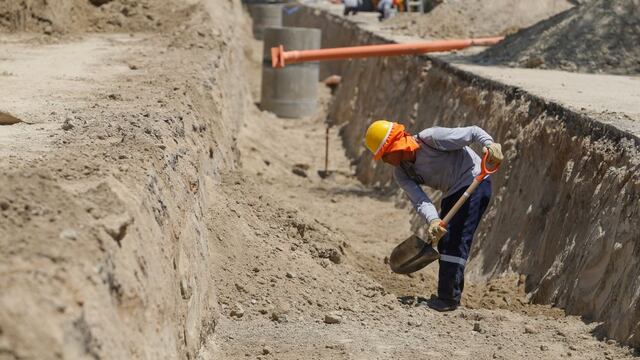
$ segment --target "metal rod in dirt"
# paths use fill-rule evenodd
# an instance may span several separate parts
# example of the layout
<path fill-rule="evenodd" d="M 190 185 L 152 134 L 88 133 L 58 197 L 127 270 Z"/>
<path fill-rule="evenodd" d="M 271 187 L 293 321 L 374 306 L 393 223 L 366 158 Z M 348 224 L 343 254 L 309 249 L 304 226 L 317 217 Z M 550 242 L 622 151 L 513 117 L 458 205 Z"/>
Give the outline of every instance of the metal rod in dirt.
<path fill-rule="evenodd" d="M 327 126 L 325 136 L 325 165 L 324 170 L 326 175 L 328 171 L 328 164 L 329 144 L 329 134 L 330 126 Z"/>
<path fill-rule="evenodd" d="M 472 46 L 489 46 L 497 43 L 504 39 L 504 37 L 491 37 L 489 38 L 464 39 L 452 40 L 443 40 L 401 44 L 393 44 L 371 45 L 347 47 L 306 50 L 299 50 L 285 51 L 283 45 L 271 48 L 271 54 L 272 66 L 275 68 L 282 68 L 288 63 L 294 63 L 327 60 L 401 55 L 418 54 L 432 52 L 439 52 L 463 49 Z"/>

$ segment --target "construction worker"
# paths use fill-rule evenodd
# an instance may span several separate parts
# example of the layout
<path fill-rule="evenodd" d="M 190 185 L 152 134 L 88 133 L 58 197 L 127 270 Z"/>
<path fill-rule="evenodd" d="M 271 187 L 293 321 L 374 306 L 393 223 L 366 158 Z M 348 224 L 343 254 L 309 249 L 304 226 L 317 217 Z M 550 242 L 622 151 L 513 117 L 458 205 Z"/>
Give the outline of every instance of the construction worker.
<path fill-rule="evenodd" d="M 393 9 L 394 1 L 392 0 L 380 0 L 377 5 L 377 11 L 379 12 L 378 21 L 382 21 L 389 18 L 393 16 Z"/>
<path fill-rule="evenodd" d="M 503 160 L 500 144 L 494 142 L 491 136 L 478 126 L 451 128 L 434 127 L 425 129 L 414 136 L 405 131 L 405 127 L 401 124 L 380 119 L 370 125 L 365 136 L 365 145 L 374 155 L 374 160 L 381 160 L 395 167 L 394 174 L 395 181 L 407 194 L 419 214 L 425 218 L 428 225 L 428 241 L 432 243 L 435 238 L 442 236 L 437 246 L 440 253 L 439 268 L 438 294 L 426 302 L 428 306 L 438 311 L 453 311 L 459 306 L 464 284 L 464 270 L 475 231 L 488 205 L 491 195 L 491 183 L 489 179 L 484 180 L 472 194 L 448 224 L 446 229 L 440 226 L 440 217 L 445 215 L 462 195 L 480 171 L 481 158 L 469 147 L 472 143 L 481 144 L 484 152 L 488 152 L 488 162 L 494 167 Z M 443 192 L 440 216 L 432 202 L 422 189 L 422 184 Z"/>
<path fill-rule="evenodd" d="M 343 16 L 348 16 L 351 12 L 351 14 L 356 15 L 362 4 L 362 0 L 343 0 L 344 8 Z"/>

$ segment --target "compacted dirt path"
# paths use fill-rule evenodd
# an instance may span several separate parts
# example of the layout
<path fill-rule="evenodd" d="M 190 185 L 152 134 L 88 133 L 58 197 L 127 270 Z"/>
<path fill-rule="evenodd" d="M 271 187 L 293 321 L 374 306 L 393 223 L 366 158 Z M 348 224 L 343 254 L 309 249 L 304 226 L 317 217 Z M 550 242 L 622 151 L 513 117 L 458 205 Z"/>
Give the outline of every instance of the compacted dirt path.
<path fill-rule="evenodd" d="M 506 276 L 489 284 L 468 284 L 463 307 L 452 313 L 440 314 L 419 305 L 416 299 L 430 296 L 435 288 L 437 264 L 410 277 L 392 274 L 384 260 L 394 245 L 409 234 L 409 211 L 398 200 L 362 186 L 351 176 L 352 170 L 341 147 L 337 128 L 330 129 L 329 177 L 323 180 L 316 171 L 324 169 L 325 122 L 322 111 L 308 119 L 281 119 L 254 109 L 240 131 L 239 144 L 242 169 L 225 176 L 223 200 L 210 208 L 210 227 L 219 231 L 221 270 L 216 278 L 222 315 L 204 356 L 215 355 L 228 358 L 327 359 L 371 359 L 394 358 L 439 359 L 454 357 L 466 359 L 558 358 L 571 357 L 583 359 L 630 358 L 629 350 L 596 339 L 592 332 L 596 324 L 587 325 L 575 317 L 565 317 L 562 310 L 528 304 L 515 276 Z M 253 59 L 248 73 L 257 74 L 259 48 L 247 48 L 247 55 Z M 322 89 L 324 103 L 332 100 L 326 89 Z"/>

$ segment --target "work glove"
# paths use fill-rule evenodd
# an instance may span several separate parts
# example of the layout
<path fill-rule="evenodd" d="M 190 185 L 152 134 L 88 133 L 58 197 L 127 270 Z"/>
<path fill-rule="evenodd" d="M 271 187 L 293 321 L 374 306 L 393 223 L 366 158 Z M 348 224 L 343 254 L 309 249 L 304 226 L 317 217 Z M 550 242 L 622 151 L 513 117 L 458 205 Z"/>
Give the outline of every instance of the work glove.
<path fill-rule="evenodd" d="M 447 233 L 447 230 L 443 227 L 440 226 L 441 219 L 435 219 L 430 222 L 427 231 L 428 239 L 431 244 L 435 244 L 439 239 Z"/>
<path fill-rule="evenodd" d="M 488 151 L 488 156 L 487 161 L 490 165 L 495 166 L 499 165 L 503 160 L 504 158 L 502 153 L 501 146 L 499 143 L 491 143 L 483 149 L 483 153 L 487 153 Z"/>

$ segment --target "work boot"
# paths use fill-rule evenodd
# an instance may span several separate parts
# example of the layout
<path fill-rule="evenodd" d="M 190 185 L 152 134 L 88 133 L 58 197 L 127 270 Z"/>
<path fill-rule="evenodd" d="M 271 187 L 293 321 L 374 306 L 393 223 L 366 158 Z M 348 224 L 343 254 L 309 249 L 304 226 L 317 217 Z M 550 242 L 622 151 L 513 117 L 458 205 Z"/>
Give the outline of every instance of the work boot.
<path fill-rule="evenodd" d="M 439 312 L 447 312 L 451 311 L 456 310 L 460 303 L 454 300 L 438 298 L 439 297 L 433 297 L 426 301 L 426 305 L 430 308 L 435 310 Z"/>

